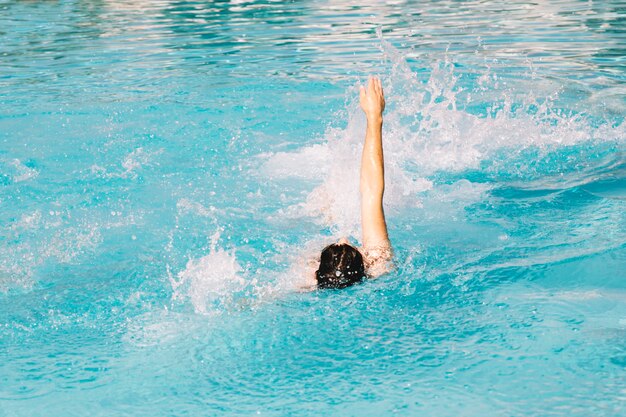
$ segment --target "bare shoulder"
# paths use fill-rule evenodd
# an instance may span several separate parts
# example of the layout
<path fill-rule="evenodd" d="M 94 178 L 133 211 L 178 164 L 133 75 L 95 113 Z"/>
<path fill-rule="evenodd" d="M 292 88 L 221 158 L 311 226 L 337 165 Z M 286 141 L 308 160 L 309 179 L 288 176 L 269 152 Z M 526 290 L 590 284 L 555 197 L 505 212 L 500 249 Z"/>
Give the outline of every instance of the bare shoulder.
<path fill-rule="evenodd" d="M 364 259 L 364 262 L 368 276 L 375 278 L 392 271 L 394 269 L 393 258 L 393 250 L 390 241 L 387 239 L 385 240 L 373 245 L 367 245 L 361 248 Z"/>

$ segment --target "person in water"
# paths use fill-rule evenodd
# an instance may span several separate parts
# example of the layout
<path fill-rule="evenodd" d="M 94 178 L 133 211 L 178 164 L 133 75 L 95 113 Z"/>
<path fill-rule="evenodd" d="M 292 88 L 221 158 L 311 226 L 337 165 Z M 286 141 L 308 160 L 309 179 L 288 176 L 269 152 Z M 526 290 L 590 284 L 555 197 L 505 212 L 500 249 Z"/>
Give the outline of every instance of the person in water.
<path fill-rule="evenodd" d="M 384 162 L 382 136 L 383 113 L 385 106 L 383 90 L 380 79 L 376 77 L 369 77 L 367 88 L 360 86 L 360 105 L 366 116 L 367 125 L 361 160 L 360 183 L 361 205 L 362 247 L 358 248 L 352 245 L 344 238 L 324 248 L 321 254 L 319 266 L 315 274 L 318 288 L 345 288 L 361 281 L 366 277 L 376 277 L 389 271 L 392 254 L 390 242 L 388 236 L 383 207 L 384 181 Z"/>

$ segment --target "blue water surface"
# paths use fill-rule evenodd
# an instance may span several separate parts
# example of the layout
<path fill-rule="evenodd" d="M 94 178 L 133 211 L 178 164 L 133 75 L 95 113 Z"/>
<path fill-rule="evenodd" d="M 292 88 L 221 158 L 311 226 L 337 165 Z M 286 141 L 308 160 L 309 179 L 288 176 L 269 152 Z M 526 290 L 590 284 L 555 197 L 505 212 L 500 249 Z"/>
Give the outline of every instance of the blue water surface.
<path fill-rule="evenodd" d="M 626 414 L 626 61 L 626 19 L 621 1 L 480 2 L 224 1 L 0 1 L 0 416 L 203 416 L 208 415 L 335 416 L 622 416 Z M 394 273 L 342 291 L 303 291 L 308 262 L 327 243 L 345 235 L 359 243 L 358 166 L 365 122 L 357 103 L 358 87 L 371 73 L 382 77 L 387 99 L 384 130 L 386 170 L 385 210 L 397 261 Z"/>

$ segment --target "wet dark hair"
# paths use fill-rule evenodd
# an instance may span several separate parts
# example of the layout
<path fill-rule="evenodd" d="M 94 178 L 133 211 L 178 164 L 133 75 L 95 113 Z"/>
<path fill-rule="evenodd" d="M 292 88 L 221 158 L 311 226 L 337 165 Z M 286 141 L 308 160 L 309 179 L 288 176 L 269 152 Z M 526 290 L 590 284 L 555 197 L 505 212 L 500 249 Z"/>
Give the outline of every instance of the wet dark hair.
<path fill-rule="evenodd" d="M 341 289 L 362 281 L 365 276 L 365 269 L 362 255 L 357 249 L 348 244 L 331 244 L 322 250 L 319 269 L 316 272 L 316 276 L 318 288 L 330 288 Z"/>

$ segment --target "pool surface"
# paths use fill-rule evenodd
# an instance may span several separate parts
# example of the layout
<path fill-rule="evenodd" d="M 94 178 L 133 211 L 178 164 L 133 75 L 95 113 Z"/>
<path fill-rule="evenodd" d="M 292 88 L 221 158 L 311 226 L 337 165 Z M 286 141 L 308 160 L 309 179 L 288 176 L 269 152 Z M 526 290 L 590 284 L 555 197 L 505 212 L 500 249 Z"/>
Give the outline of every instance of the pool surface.
<path fill-rule="evenodd" d="M 622 1 L 459 2 L 249 1 L 0 1 L 0 416 L 182 416 L 245 415 L 282 416 L 626 416 L 626 14 Z M 384 130 L 386 177 L 385 209 L 397 267 L 394 273 L 342 291 L 301 292 L 306 262 L 327 243 L 344 235 L 359 239 L 358 167 L 365 122 L 358 105 L 358 87 L 371 73 L 382 77 L 387 100 Z"/>

